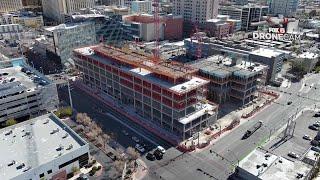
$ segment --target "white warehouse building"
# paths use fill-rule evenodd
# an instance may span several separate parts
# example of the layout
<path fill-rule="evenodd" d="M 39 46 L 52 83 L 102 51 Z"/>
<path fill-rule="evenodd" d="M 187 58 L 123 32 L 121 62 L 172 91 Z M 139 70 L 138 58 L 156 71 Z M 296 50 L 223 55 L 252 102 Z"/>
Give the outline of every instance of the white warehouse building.
<path fill-rule="evenodd" d="M 74 167 L 79 168 L 88 164 L 89 156 L 89 145 L 71 129 L 52 113 L 50 113 L 0 130 L 0 163 L 1 161 L 0 175 L 1 179 L 24 180 L 57 179 L 66 179 L 67 174 L 71 173 Z"/>

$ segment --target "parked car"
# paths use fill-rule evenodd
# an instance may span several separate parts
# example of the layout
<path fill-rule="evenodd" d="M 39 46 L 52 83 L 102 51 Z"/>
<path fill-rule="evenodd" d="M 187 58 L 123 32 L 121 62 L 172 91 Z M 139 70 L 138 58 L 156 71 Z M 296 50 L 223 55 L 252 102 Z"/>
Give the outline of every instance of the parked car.
<path fill-rule="evenodd" d="M 140 144 L 136 144 L 135 147 L 140 153 L 144 153 L 145 151 L 145 150 Z"/>
<path fill-rule="evenodd" d="M 320 123 L 315 123 L 312 125 L 318 128 L 320 127 Z"/>
<path fill-rule="evenodd" d="M 166 150 L 161 146 L 157 146 L 156 150 L 157 149 L 158 150 L 163 154 L 165 154 Z"/>
<path fill-rule="evenodd" d="M 312 150 L 317 152 L 320 153 L 320 148 L 318 147 L 316 147 L 312 146 L 311 149 Z"/>
<path fill-rule="evenodd" d="M 309 129 L 317 131 L 319 128 L 315 127 L 314 125 L 310 125 L 309 128 Z"/>
<path fill-rule="evenodd" d="M 89 177 L 86 175 L 82 173 L 82 175 L 81 173 L 78 179 L 81 180 L 89 180 Z"/>
<path fill-rule="evenodd" d="M 289 152 L 288 155 L 290 157 L 297 159 L 299 158 L 299 155 L 293 152 Z"/>
<path fill-rule="evenodd" d="M 292 103 L 292 101 L 290 101 L 286 103 L 288 104 L 286 105 L 291 105 Z"/>
<path fill-rule="evenodd" d="M 154 161 L 156 159 L 155 155 L 151 153 L 147 153 L 146 158 L 151 161 Z"/>
<path fill-rule="evenodd" d="M 137 137 L 133 136 L 132 139 L 134 141 L 137 143 L 141 142 L 140 141 Z"/>
<path fill-rule="evenodd" d="M 309 135 L 305 135 L 304 134 L 303 139 L 308 140 L 312 140 L 312 139 Z"/>
<path fill-rule="evenodd" d="M 157 149 L 153 152 L 155 153 L 153 153 L 157 160 L 159 160 L 163 158 L 163 153 L 158 149 Z"/>
<path fill-rule="evenodd" d="M 126 130 L 122 130 L 122 133 L 126 136 L 130 135 L 129 134 Z"/>
<path fill-rule="evenodd" d="M 320 142 L 319 144 L 319 141 L 315 140 L 313 140 L 309 143 L 313 146 L 319 146 Z"/>
<path fill-rule="evenodd" d="M 117 160 L 117 158 L 112 152 L 108 152 L 106 155 L 112 159 L 113 161 Z"/>
<path fill-rule="evenodd" d="M 314 117 L 320 117 L 320 112 L 318 112 L 314 114 Z"/>

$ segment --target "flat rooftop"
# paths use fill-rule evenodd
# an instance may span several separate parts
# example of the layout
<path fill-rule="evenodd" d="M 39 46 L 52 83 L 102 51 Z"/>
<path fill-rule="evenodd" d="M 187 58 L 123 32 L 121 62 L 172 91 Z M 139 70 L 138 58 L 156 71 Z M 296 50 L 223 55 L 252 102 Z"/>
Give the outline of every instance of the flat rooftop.
<path fill-rule="evenodd" d="M 0 130 L 0 163 L 1 161 L 0 175 L 2 179 L 10 179 L 24 173 L 24 171 L 32 169 L 47 163 L 63 155 L 67 154 L 76 150 L 80 147 L 86 145 L 86 142 L 82 139 L 58 118 L 51 114 L 47 114 Z M 16 168 L 23 163 L 25 163 L 25 167 L 18 169 Z M 14 165 L 7 166 L 14 161 Z"/>
<path fill-rule="evenodd" d="M 118 49 L 108 46 L 91 46 L 93 47 L 88 47 L 76 49 L 75 52 L 79 53 L 85 56 L 103 56 L 103 59 L 107 59 L 132 66 L 136 68 L 139 67 L 147 70 L 151 72 L 159 75 L 168 77 L 174 79 L 183 78 L 198 71 L 190 66 L 175 62 L 169 61 L 164 61 L 160 60 L 159 62 L 153 62 L 151 56 L 144 55 L 136 53 L 137 52 L 126 51 Z"/>
<path fill-rule="evenodd" d="M 284 53 L 279 51 L 275 50 L 277 49 L 266 48 L 262 48 L 261 46 L 261 48 L 254 50 L 249 54 L 251 54 L 261 56 L 270 58 L 279 56 Z"/>
<path fill-rule="evenodd" d="M 259 149 L 253 151 L 241 161 L 240 160 L 239 167 L 240 167 L 255 176 L 257 176 L 261 179 L 266 180 L 276 180 L 274 179 L 289 180 L 296 179 L 297 174 L 300 173 L 304 175 L 304 177 L 309 173 L 312 167 L 300 161 L 296 161 L 294 162 L 282 157 L 271 154 Z"/>
<path fill-rule="evenodd" d="M 118 68 L 125 72 L 129 73 L 153 83 L 154 84 L 160 85 L 160 86 L 177 93 L 183 93 L 187 92 L 191 90 L 207 84 L 209 83 L 209 81 L 204 79 L 193 76 L 190 76 L 189 79 L 186 79 L 185 82 L 181 83 L 174 84 L 168 81 L 166 81 L 157 77 L 155 77 L 153 72 L 147 69 L 139 67 L 118 66 Z M 104 57 L 98 56 L 89 48 L 83 48 L 79 50 L 81 51 L 83 55 L 86 55 L 95 60 L 104 64 L 111 65 L 115 63 L 107 57 Z"/>
<path fill-rule="evenodd" d="M 27 67 L 17 66 L 13 66 L 15 67 L 10 67 L 2 69 L 0 69 L 0 96 L 6 96 L 10 94 L 19 93 L 23 91 L 27 91 L 30 92 L 47 85 L 51 83 L 48 79 L 38 73 L 34 72 L 31 68 L 29 70 Z"/>
<path fill-rule="evenodd" d="M 309 59 L 314 59 L 319 58 L 319 55 L 315 53 L 309 52 L 305 52 L 303 53 L 298 55 L 298 58 Z"/>
<path fill-rule="evenodd" d="M 232 59 L 228 57 L 226 57 L 219 55 L 215 55 L 204 59 L 195 61 L 196 62 L 191 63 L 191 66 L 195 68 L 199 68 L 200 70 L 201 71 L 209 74 L 213 76 L 221 78 L 225 78 L 233 75 L 243 77 L 248 77 L 253 76 L 265 68 L 266 68 L 266 66 L 259 64 L 241 60 L 241 59 L 238 60 L 238 64 L 232 65 Z"/>

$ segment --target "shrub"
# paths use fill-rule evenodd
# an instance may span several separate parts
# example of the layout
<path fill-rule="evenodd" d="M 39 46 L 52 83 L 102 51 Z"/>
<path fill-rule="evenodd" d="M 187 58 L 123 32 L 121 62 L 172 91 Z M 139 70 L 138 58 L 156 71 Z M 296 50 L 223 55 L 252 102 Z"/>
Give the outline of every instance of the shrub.
<path fill-rule="evenodd" d="M 61 107 L 63 108 L 59 108 L 56 112 L 54 112 L 56 116 L 60 117 L 58 118 L 68 117 L 72 116 L 72 108 L 70 107 Z"/>
<path fill-rule="evenodd" d="M 92 169 L 92 170 L 97 171 L 98 169 L 98 167 L 94 166 Z"/>
<path fill-rule="evenodd" d="M 17 122 L 15 119 L 11 118 L 12 119 L 9 119 L 5 122 L 5 126 L 11 126 L 16 124 Z"/>

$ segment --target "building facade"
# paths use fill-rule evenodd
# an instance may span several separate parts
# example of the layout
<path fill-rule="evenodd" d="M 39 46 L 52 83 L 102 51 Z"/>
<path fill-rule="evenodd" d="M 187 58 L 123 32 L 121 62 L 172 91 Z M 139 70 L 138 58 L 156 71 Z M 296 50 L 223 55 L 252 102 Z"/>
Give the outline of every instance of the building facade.
<path fill-rule="evenodd" d="M 218 14 L 219 0 L 201 0 L 197 1 L 183 0 L 173 0 L 173 14 L 182 16 L 186 22 L 198 23 L 202 24 L 206 22 L 206 20 L 216 18 Z"/>
<path fill-rule="evenodd" d="M 286 17 L 290 17 L 294 16 L 298 8 L 299 2 L 299 0 L 274 0 L 270 1 L 270 13 L 275 16 L 280 15 L 284 15 Z"/>
<path fill-rule="evenodd" d="M 264 65 L 268 66 L 268 69 L 266 78 L 266 82 L 273 82 L 277 79 L 277 74 L 281 71 L 284 59 L 286 58 L 286 54 L 278 49 L 273 48 L 259 47 L 255 48 L 249 46 L 245 43 L 242 44 L 238 42 L 218 40 L 217 39 L 204 37 L 200 43 L 201 49 L 201 57 L 208 57 L 213 55 L 222 54 L 228 54 L 228 56 L 241 58 L 251 62 L 255 62 Z M 189 38 L 184 40 L 185 47 L 187 56 L 194 57 L 196 53 L 197 48 L 200 44 L 196 41 L 193 41 Z"/>
<path fill-rule="evenodd" d="M 29 179 L 35 180 L 50 179 L 67 179 L 67 174 L 72 173 L 74 168 L 81 168 L 88 164 L 89 160 L 89 144 L 86 142 L 61 120 L 52 113 L 37 117 L 0 130 L 0 147 L 1 145 L 0 152 L 2 155 L 0 161 L 6 164 L 0 173 L 1 179 L 10 179 L 14 180 Z"/>
<path fill-rule="evenodd" d="M 56 85 L 53 83 L 43 75 L 33 69 L 21 61 L 18 65 L 16 60 L 12 60 L 13 63 L 11 67 L 0 69 L 0 73 L 2 74 L 1 89 L 5 89 L 0 93 L 1 97 L 0 116 L 0 122 L 5 121 L 10 118 L 18 118 L 28 116 L 33 116 L 43 112 L 44 111 L 51 111 L 57 108 L 59 102 L 57 92 Z"/>
<path fill-rule="evenodd" d="M 127 35 L 128 35 L 127 39 L 129 40 L 144 41 L 152 41 L 156 39 L 155 35 L 155 30 L 156 24 L 155 26 L 153 15 L 146 14 L 142 14 L 140 15 L 136 15 L 126 16 L 122 19 L 124 19 L 124 30 Z M 164 15 L 165 16 L 160 16 L 159 37 L 160 40 L 179 40 L 182 38 L 183 34 L 183 20 L 182 16 Z"/>
<path fill-rule="evenodd" d="M 23 31 L 23 27 L 19 24 L 8 24 L 4 25 L 0 25 L 0 35 L 1 39 L 16 39 L 16 40 L 20 38 Z"/>
<path fill-rule="evenodd" d="M 0 3 L 0 12 L 6 12 L 15 11 L 19 10 L 23 8 L 22 0 L 1 0 Z"/>
<path fill-rule="evenodd" d="M 144 1 L 132 1 L 131 4 L 131 12 L 134 13 L 152 13 L 152 1 L 146 0 Z"/>
<path fill-rule="evenodd" d="M 73 64 L 72 59 L 71 61 L 72 50 L 79 47 L 88 45 L 92 45 L 96 43 L 96 35 L 95 26 L 93 22 L 87 22 L 83 23 L 79 23 L 66 25 L 67 24 L 61 24 L 57 26 L 45 28 L 45 33 L 50 43 L 50 46 L 54 48 L 50 50 L 61 58 L 61 62 L 63 65 L 72 64 Z"/>
<path fill-rule="evenodd" d="M 268 6 L 250 5 L 247 5 L 243 6 L 221 6 L 219 9 L 219 14 L 223 15 L 227 15 L 230 16 L 231 19 L 240 20 L 241 20 L 242 25 L 241 26 L 241 30 L 246 31 L 252 31 L 257 29 L 257 27 L 255 26 L 251 26 L 251 23 L 258 22 L 262 21 L 263 16 L 267 16 L 268 14 L 269 8 Z"/>
<path fill-rule="evenodd" d="M 42 0 L 42 4 L 44 16 L 45 16 L 59 22 L 64 22 L 64 16 L 72 13 L 78 11 L 83 8 L 93 8 L 95 5 L 95 0 Z"/>
<path fill-rule="evenodd" d="M 256 63 L 252 63 L 239 58 L 232 58 L 220 55 L 217 55 L 195 61 L 191 63 L 191 66 L 199 69 L 199 74 L 200 76 L 210 80 L 210 83 L 208 87 L 208 99 L 221 104 L 230 100 L 235 100 L 241 102 L 242 106 L 250 102 L 257 96 L 258 82 L 266 76 L 267 67 Z"/>
<path fill-rule="evenodd" d="M 96 46 L 92 47 L 82 48 L 74 50 L 74 57 L 76 64 L 76 68 L 83 73 L 83 82 L 89 87 L 102 93 L 103 95 L 116 101 L 125 107 L 126 111 L 134 112 L 139 115 L 140 121 L 147 123 L 156 128 L 156 132 L 164 132 L 178 141 L 184 140 L 215 122 L 217 114 L 217 106 L 209 103 L 205 102 L 205 94 L 208 81 L 191 75 L 196 72 L 196 70 L 186 66 L 176 63 L 176 64 L 168 62 L 150 66 L 147 65 L 151 63 L 150 58 L 146 56 L 119 50 L 108 46 Z"/>
<path fill-rule="evenodd" d="M 2 14 L 0 20 L 0 24 L 4 25 L 5 24 L 19 24 L 26 27 L 37 28 L 43 27 L 44 24 L 43 17 L 42 15 L 30 12 L 14 12 L 10 13 Z"/>

